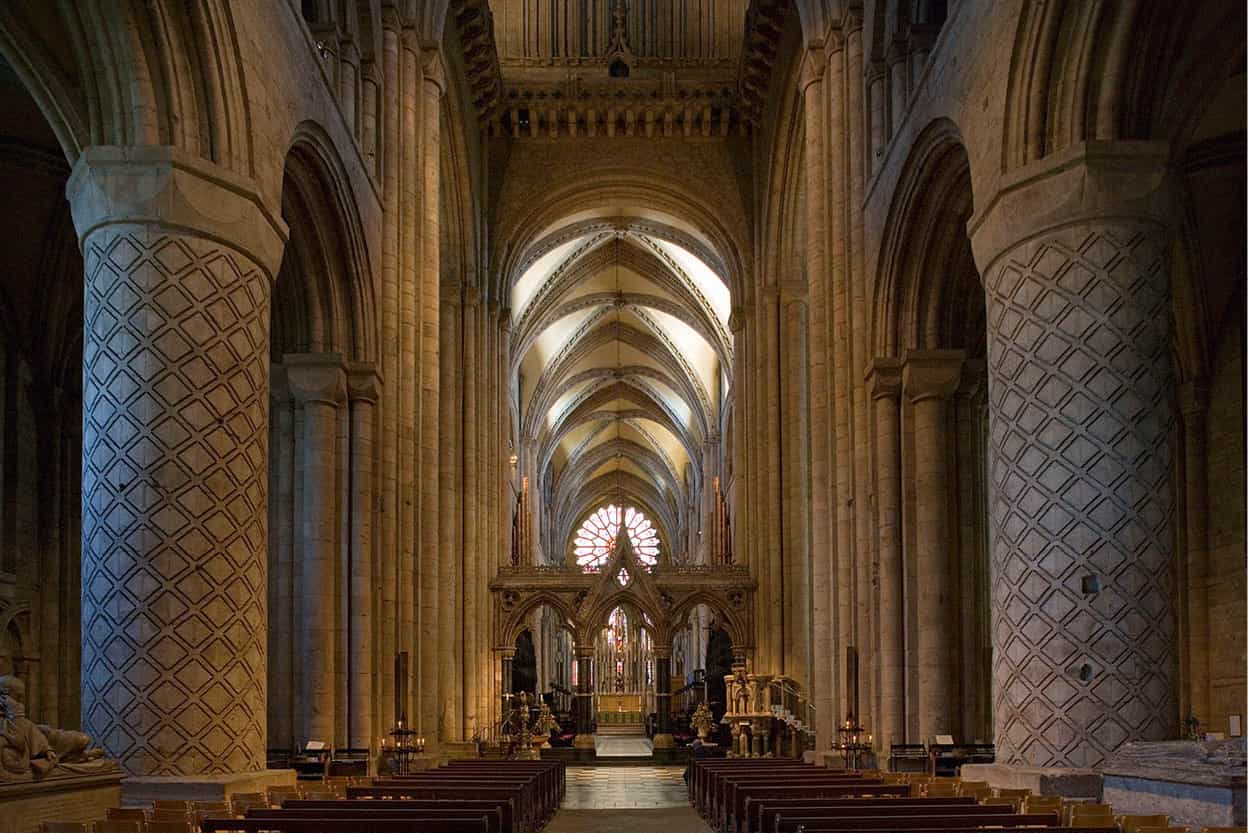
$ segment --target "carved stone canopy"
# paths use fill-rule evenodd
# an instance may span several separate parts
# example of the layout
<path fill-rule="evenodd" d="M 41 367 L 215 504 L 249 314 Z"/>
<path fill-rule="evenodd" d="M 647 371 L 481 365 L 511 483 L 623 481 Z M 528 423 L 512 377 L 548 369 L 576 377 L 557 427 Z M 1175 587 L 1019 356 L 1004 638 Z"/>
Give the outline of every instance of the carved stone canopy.
<path fill-rule="evenodd" d="M 679 630 L 693 607 L 704 603 L 718 615 L 736 650 L 748 650 L 752 644 L 752 599 L 757 584 L 742 565 L 645 565 L 634 550 L 628 535 L 619 535 L 611 555 L 599 570 L 587 572 L 576 566 L 504 566 L 489 584 L 496 611 L 494 645 L 500 649 L 513 646 L 517 637 L 526 628 L 529 614 L 541 605 L 548 605 L 561 615 L 578 645 L 590 645 L 616 606 L 625 605 L 646 615 L 654 644 L 670 644 L 673 632 Z"/>

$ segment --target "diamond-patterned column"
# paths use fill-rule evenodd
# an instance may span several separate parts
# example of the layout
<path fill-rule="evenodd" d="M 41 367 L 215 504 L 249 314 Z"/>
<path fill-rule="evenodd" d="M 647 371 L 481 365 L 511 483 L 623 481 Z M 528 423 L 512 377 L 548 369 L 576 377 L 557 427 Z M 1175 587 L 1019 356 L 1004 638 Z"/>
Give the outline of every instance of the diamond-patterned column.
<path fill-rule="evenodd" d="M 971 223 L 987 292 L 991 473 L 994 718 L 998 761 L 1025 766 L 1092 768 L 1125 741 L 1171 739 L 1177 728 L 1172 560 L 1171 430 L 1173 385 L 1169 349 L 1169 287 L 1165 225 L 1165 151 L 1151 145 L 1080 146 L 1019 175 L 991 204 L 987 220 Z"/>
<path fill-rule="evenodd" d="M 93 148 L 81 155 L 67 188 L 85 260 L 82 528 L 83 728 L 134 776 L 253 772 L 265 767 L 268 365 L 270 284 L 284 244 L 285 226 L 259 203 L 248 183 L 170 148 Z"/>

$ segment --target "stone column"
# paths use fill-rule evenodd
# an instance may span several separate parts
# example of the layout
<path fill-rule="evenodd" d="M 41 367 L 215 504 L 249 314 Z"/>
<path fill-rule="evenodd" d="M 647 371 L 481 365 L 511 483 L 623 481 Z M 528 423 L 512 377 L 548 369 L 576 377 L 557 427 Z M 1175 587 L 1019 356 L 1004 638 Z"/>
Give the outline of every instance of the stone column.
<path fill-rule="evenodd" d="M 952 446 L 956 453 L 955 478 L 951 485 L 957 510 L 952 519 L 956 524 L 956 549 L 952 574 L 960 615 L 954 619 L 958 631 L 955 676 L 958 681 L 956 740 L 969 742 L 988 733 L 981 702 L 986 688 L 983 665 L 981 614 L 990 604 L 987 595 L 980 590 L 987 584 L 983 569 L 982 537 L 984 520 L 979 508 L 980 457 L 977 453 L 980 428 L 979 398 L 984 384 L 985 364 L 982 359 L 971 359 L 964 362 L 958 388 L 953 397 L 953 413 L 956 432 Z"/>
<path fill-rule="evenodd" d="M 463 489 L 460 413 L 463 370 L 461 364 L 463 357 L 459 335 L 461 314 L 459 301 L 462 290 L 458 284 L 442 287 L 439 336 L 441 341 L 440 353 L 441 383 L 439 402 L 440 443 L 439 474 L 439 575 L 441 615 L 439 619 L 439 685 L 442 696 L 440 722 L 445 740 L 462 741 L 465 737 L 463 718 L 463 596 L 462 569 L 463 564 L 461 498 Z"/>
<path fill-rule="evenodd" d="M 375 657 L 372 634 L 374 626 L 373 592 L 374 524 L 374 484 L 376 475 L 374 439 L 381 379 L 373 363 L 350 363 L 347 370 L 348 394 L 350 406 L 350 497 L 349 564 L 346 571 L 350 584 L 348 602 L 348 683 L 347 736 L 350 747 L 367 748 L 372 744 L 374 720 L 374 698 L 373 681 Z"/>
<path fill-rule="evenodd" d="M 927 741 L 935 734 L 949 734 L 952 730 L 953 697 L 952 654 L 954 643 L 952 630 L 954 600 L 952 589 L 949 521 L 950 517 L 948 403 L 958 384 L 963 357 L 962 351 L 909 351 L 903 363 L 903 388 L 914 409 L 914 460 L 917 593 L 911 609 L 917 618 L 918 714 L 920 740 Z"/>
<path fill-rule="evenodd" d="M 573 744 L 575 748 L 593 750 L 595 746 L 593 736 L 593 703 L 594 689 L 592 680 L 593 668 L 593 642 L 578 641 L 574 647 L 575 661 L 577 665 L 576 718 L 576 734 Z"/>
<path fill-rule="evenodd" d="M 84 294 L 82 500 L 82 727 L 134 777 L 250 773 L 265 768 L 266 702 L 269 329 L 270 287 L 284 247 L 286 227 L 259 199 L 251 182 L 169 147 L 90 147 L 80 155 L 66 188 L 85 261 Z"/>
<path fill-rule="evenodd" d="M 652 645 L 652 650 L 654 659 L 656 710 L 656 727 L 653 745 L 655 749 L 669 749 L 674 747 L 671 723 L 671 646 Z"/>
<path fill-rule="evenodd" d="M 447 693 L 441 691 L 440 683 L 449 679 L 440 667 L 441 649 L 449 637 L 441 623 L 446 619 L 443 603 L 449 602 L 442 591 L 439 542 L 440 456 L 440 279 L 440 121 L 444 74 L 440 52 L 427 50 L 422 53 L 421 116 L 422 158 L 420 172 L 420 255 L 418 305 L 420 332 L 417 360 L 419 364 L 419 480 L 420 526 L 418 551 L 419 569 L 420 698 L 421 728 L 431 742 L 441 741 L 446 720 Z"/>
<path fill-rule="evenodd" d="M 1208 461 L 1207 434 L 1208 390 L 1200 380 L 1186 383 L 1179 390 L 1179 403 L 1182 411 L 1184 454 L 1185 535 L 1187 551 L 1185 581 L 1187 638 L 1186 645 L 1187 708 L 1181 718 L 1190 713 L 1206 724 L 1211 722 L 1210 688 L 1211 680 L 1209 664 L 1210 638 L 1208 604 Z"/>
<path fill-rule="evenodd" d="M 876 455 L 876 524 L 878 533 L 879 576 L 878 655 L 879 695 L 877 725 L 874 735 L 884 751 L 890 743 L 906 743 L 905 706 L 905 649 L 904 568 L 902 563 L 900 472 L 901 459 L 900 428 L 901 363 L 894 359 L 881 358 L 874 361 L 868 373 L 868 384 L 874 403 Z"/>
<path fill-rule="evenodd" d="M 296 682 L 297 737 L 300 742 L 318 740 L 333 743 L 335 739 L 336 690 L 332 683 L 335 677 L 335 642 L 339 628 L 337 616 L 339 596 L 335 533 L 336 503 L 335 489 L 338 410 L 346 395 L 346 378 L 342 358 L 339 354 L 297 354 L 283 357 L 292 396 L 303 409 L 303 433 L 296 441 L 296 471 L 302 482 L 302 502 L 297 515 L 303 531 L 302 548 L 296 573 L 297 618 L 295 640 L 297 664 Z"/>
<path fill-rule="evenodd" d="M 1124 741 L 1172 739 L 1177 731 L 1170 431 L 1173 423 L 1169 323 L 1167 147 L 1149 143 L 1078 144 L 1011 174 L 969 227 L 987 293 L 991 479 L 994 718 L 998 762 L 1021 766 L 1095 768 Z"/>

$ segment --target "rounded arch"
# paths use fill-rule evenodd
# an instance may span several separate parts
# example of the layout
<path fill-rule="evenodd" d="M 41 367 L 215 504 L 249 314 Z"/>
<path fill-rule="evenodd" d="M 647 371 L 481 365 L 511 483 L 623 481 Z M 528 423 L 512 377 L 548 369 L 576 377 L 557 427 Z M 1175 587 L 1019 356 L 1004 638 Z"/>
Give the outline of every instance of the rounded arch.
<path fill-rule="evenodd" d="M 20 76 L 50 124 L 71 164 L 87 145 L 170 145 L 249 177 L 256 175 L 251 125 L 232 8 L 228 0 L 205 0 L 187 4 L 114 3 L 107 0 L 83 0 L 73 4 L 7 3 L 0 10 L 0 53 Z M 73 61 L 68 67 L 43 45 L 56 42 L 66 44 Z"/>
<path fill-rule="evenodd" d="M 1245 11 L 1240 3 L 1175 4 L 1166 0 L 1147 0 L 1126 4 L 1083 3 L 1078 0 L 1058 0 L 1054 2 L 1024 4 L 1011 55 L 1004 136 L 1001 145 L 1001 171 L 1009 171 L 1079 142 L 1092 140 L 1153 139 L 1170 141 L 1176 149 L 1185 146 L 1193 127 L 1231 68 L 1243 66 Z"/>
<path fill-rule="evenodd" d="M 379 354 L 375 289 L 368 249 L 347 173 L 328 134 L 314 122 L 305 122 L 296 129 L 284 168 L 282 214 L 290 229 L 290 238 L 283 257 L 274 292 L 273 345 L 287 352 L 337 352 L 355 361 L 375 361 Z"/>
<path fill-rule="evenodd" d="M 948 309 L 947 301 L 958 295 L 957 280 L 969 271 L 977 275 L 965 226 L 973 206 L 971 169 L 960 131 L 952 121 L 940 118 L 927 126 L 917 139 L 904 168 L 888 214 L 881 241 L 875 307 L 872 317 L 874 356 L 899 356 L 905 349 L 935 347 L 950 337 L 958 338 L 956 329 L 943 311 Z"/>

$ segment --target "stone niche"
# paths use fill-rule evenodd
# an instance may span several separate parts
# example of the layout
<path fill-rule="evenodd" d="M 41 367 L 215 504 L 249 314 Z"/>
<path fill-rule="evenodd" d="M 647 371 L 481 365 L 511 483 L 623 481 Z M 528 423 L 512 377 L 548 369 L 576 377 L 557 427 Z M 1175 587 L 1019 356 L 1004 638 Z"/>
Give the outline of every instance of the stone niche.
<path fill-rule="evenodd" d="M 1230 740 L 1207 742 L 1188 741 L 1127 743 L 1118 749 L 1103 769 L 1103 801 L 1112 805 L 1116 814 L 1168 814 L 1172 824 L 1197 828 L 1219 826 L 1244 828 L 1248 823 L 1246 812 L 1246 743 L 1244 737 Z"/>
<path fill-rule="evenodd" d="M 37 831 L 43 822 L 68 822 L 83 823 L 104 820 L 108 808 L 121 806 L 122 771 L 111 761 L 89 775 L 50 776 L 36 781 L 0 783 L 0 832 Z"/>

